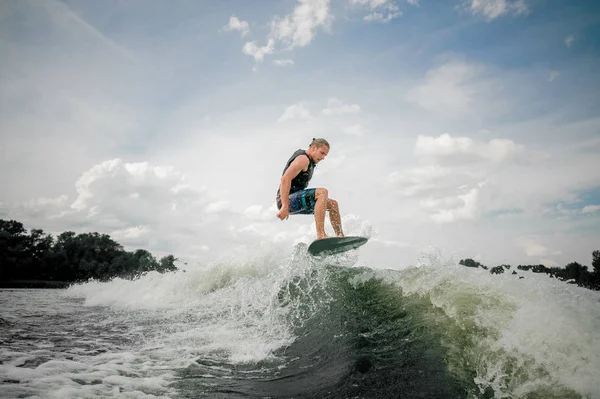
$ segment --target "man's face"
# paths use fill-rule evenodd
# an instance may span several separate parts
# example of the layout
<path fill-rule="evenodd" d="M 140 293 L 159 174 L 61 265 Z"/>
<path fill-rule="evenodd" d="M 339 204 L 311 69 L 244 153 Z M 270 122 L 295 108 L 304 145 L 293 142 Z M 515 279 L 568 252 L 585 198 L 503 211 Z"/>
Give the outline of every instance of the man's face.
<path fill-rule="evenodd" d="M 313 153 L 311 154 L 314 162 L 318 163 L 322 160 L 328 155 L 329 149 L 327 146 L 323 145 L 320 147 L 316 147 L 316 145 L 313 149 Z"/>

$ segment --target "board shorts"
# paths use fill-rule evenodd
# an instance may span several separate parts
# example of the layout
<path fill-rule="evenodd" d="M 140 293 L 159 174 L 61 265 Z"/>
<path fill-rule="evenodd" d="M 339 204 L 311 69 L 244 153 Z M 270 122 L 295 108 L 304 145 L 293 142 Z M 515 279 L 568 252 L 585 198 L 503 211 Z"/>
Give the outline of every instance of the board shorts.
<path fill-rule="evenodd" d="M 316 189 L 312 188 L 294 192 L 289 195 L 289 214 L 313 214 L 316 201 L 315 193 Z M 277 196 L 276 201 L 278 209 L 281 209 L 282 205 L 281 198 Z"/>

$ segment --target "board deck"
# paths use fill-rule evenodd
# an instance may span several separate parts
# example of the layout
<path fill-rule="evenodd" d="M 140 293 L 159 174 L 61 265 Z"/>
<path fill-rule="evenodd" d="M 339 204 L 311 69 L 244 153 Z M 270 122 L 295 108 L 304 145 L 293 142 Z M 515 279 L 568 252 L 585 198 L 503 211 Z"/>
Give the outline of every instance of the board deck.
<path fill-rule="evenodd" d="M 324 256 L 336 254 L 357 248 L 365 244 L 368 240 L 368 238 L 356 236 L 348 236 L 346 237 L 330 237 L 313 241 L 308 248 L 309 253 L 314 256 Z"/>

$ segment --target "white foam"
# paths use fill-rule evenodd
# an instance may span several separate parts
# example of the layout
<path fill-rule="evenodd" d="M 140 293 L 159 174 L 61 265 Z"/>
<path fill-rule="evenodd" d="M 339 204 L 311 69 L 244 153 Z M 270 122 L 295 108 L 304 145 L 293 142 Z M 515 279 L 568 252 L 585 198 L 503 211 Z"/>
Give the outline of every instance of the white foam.
<path fill-rule="evenodd" d="M 244 259 L 228 258 L 215 263 L 168 274 L 150 273 L 134 281 L 118 279 L 106 283 L 92 282 L 71 287 L 67 295 L 84 298 L 86 306 L 107 306 L 120 311 L 134 311 L 130 317 L 135 317 L 135 311 L 142 312 L 136 316 L 154 320 L 159 331 L 154 331 L 144 344 L 156 356 L 166 359 L 177 359 L 178 365 L 188 364 L 201 355 L 221 354 L 230 363 L 255 362 L 271 358 L 276 350 L 293 342 L 294 338 L 288 319 L 293 306 L 281 308 L 278 297 L 283 285 L 312 268 L 310 263 L 296 255 L 294 260 L 275 251 L 270 252 L 264 250 Z"/>
<path fill-rule="evenodd" d="M 7 309 L 8 315 L 17 310 L 27 315 L 46 314 L 75 318 L 75 331 L 53 326 L 54 338 L 39 336 L 34 353 L 27 346 L 0 347 L 0 380 L 7 381 L 2 388 L 4 396 L 18 396 L 75 398 L 84 397 L 170 397 L 176 392 L 169 384 L 176 379 L 175 371 L 205 359 L 233 364 L 258 362 L 264 360 L 277 361 L 277 353 L 295 340 L 294 327 L 301 309 L 319 305 L 310 292 L 326 286 L 327 272 L 308 261 L 303 245 L 292 257 L 273 251 L 260 250 L 242 258 L 229 257 L 211 264 L 189 267 L 184 271 L 166 274 L 150 273 L 134 281 L 119 279 L 104 283 L 92 282 L 74 286 L 65 291 L 41 291 L 9 294 L 13 310 Z M 437 327 L 450 339 L 444 340 L 449 346 L 464 341 L 461 356 L 467 357 L 477 372 L 476 382 L 482 387 L 492 386 L 498 396 L 522 397 L 543 387 L 553 390 L 570 389 L 585 397 L 600 397 L 600 390 L 596 380 L 600 372 L 600 294 L 529 272 L 517 271 L 524 279 L 511 274 L 493 275 L 486 271 L 435 260 L 417 267 L 400 270 L 370 270 L 353 279 L 354 284 L 376 277 L 400 287 L 405 296 L 423 298 L 445 314 Z M 295 303 L 291 292 L 300 289 L 308 293 Z M 302 287 L 294 285 L 296 280 L 308 275 Z M 6 320 L 17 324 L 20 318 L 8 316 Z M 32 362 L 42 362 L 36 367 L 22 367 Z M 69 341 L 68 347 L 63 344 L 65 336 Z"/>
<path fill-rule="evenodd" d="M 118 391 L 126 392 L 132 397 L 168 397 L 162 394 L 170 394 L 174 392 L 168 385 L 174 378 L 171 373 L 158 374 L 143 378 L 144 373 L 134 367 L 123 366 L 117 363 L 105 363 L 102 358 L 84 357 L 80 361 L 58 360 L 51 360 L 44 363 L 35 368 L 27 368 L 4 364 L 0 368 L 0 378 L 5 381 L 18 381 L 18 383 L 4 384 L 2 390 L 5 397 L 13 397 L 20 396 L 27 392 L 32 397 L 51 398 L 111 397 L 115 387 Z M 120 361 L 126 361 L 127 356 L 123 356 Z M 123 373 L 132 376 L 123 378 Z M 119 355 L 113 353 L 113 357 Z"/>
<path fill-rule="evenodd" d="M 416 267 L 399 272 L 389 271 L 377 273 L 402 288 L 405 295 L 418 295 L 429 299 L 434 306 L 442 310 L 464 334 L 474 339 L 471 348 L 472 364 L 476 365 L 478 374 L 476 381 L 483 386 L 491 386 L 497 394 L 524 398 L 529 391 L 542 387 L 554 389 L 570 389 L 586 397 L 600 397 L 600 385 L 597 380 L 600 372 L 600 293 L 565 283 L 542 274 L 520 271 L 514 276 L 511 271 L 501 275 L 493 275 L 483 269 L 474 269 L 455 264 L 435 263 L 429 266 Z"/>
<path fill-rule="evenodd" d="M 233 363 L 255 362 L 273 358 L 277 350 L 293 342 L 292 328 L 288 319 L 295 306 L 281 307 L 278 298 L 281 287 L 288 281 L 310 269 L 310 265 L 273 252 L 263 251 L 247 259 L 228 258 L 212 264 L 168 274 L 150 273 L 134 281 L 119 279 L 104 283 L 94 282 L 76 285 L 64 291 L 40 291 L 9 297 L 14 307 L 20 311 L 31 308 L 31 313 L 51 315 L 64 313 L 72 322 L 64 332 L 59 324 L 48 329 L 53 337 L 38 336 L 36 353 L 29 353 L 26 345 L 0 348 L 0 380 L 10 382 L 3 385 L 3 394 L 14 397 L 18 396 L 74 398 L 87 397 L 170 397 L 175 391 L 168 385 L 176 379 L 175 371 L 193 364 L 201 358 Z M 54 344 L 46 343 L 49 338 L 55 339 Z M 56 342 L 61 342 L 62 347 L 57 347 Z"/>
<path fill-rule="evenodd" d="M 172 273 L 162 274 L 155 272 L 150 272 L 138 279 L 132 280 L 117 278 L 107 283 L 97 282 L 90 282 L 69 287 L 68 294 L 85 298 L 87 306 L 109 306 L 122 309 L 156 309 L 188 307 L 200 305 L 204 295 L 237 283 L 241 280 L 246 278 L 262 278 L 281 267 L 274 255 L 262 253 L 253 258 L 242 260 L 229 258 L 209 265 L 200 265 Z"/>

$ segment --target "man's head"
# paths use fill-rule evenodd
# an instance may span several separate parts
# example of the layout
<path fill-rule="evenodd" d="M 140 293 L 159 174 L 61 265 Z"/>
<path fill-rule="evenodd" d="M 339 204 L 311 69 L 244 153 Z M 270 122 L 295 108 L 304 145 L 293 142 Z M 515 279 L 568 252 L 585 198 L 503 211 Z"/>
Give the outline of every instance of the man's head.
<path fill-rule="evenodd" d="M 325 139 L 321 138 L 313 138 L 311 143 L 307 152 L 312 160 L 317 163 L 324 159 L 328 154 L 330 147 L 329 143 Z"/>

